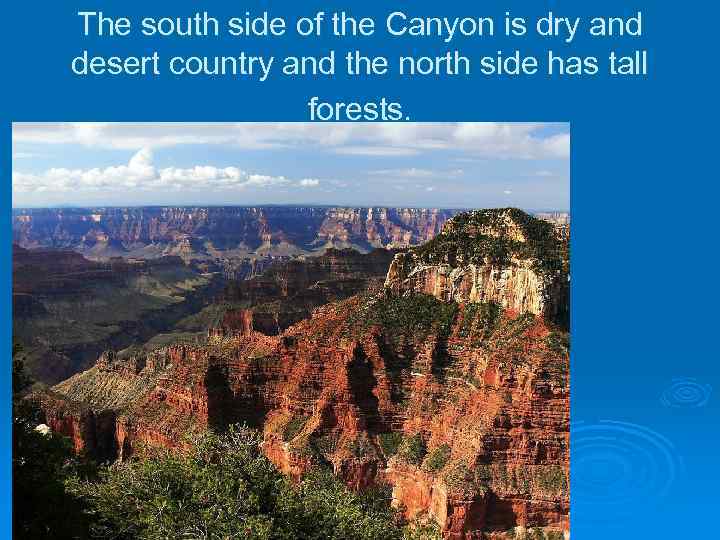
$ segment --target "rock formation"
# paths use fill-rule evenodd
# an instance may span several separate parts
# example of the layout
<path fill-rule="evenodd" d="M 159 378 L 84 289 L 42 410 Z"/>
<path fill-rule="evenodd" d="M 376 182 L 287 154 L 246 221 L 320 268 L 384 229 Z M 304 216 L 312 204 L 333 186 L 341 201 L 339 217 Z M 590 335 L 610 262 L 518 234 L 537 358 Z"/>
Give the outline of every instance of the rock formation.
<path fill-rule="evenodd" d="M 393 503 L 409 518 L 434 519 L 449 539 L 503 538 L 507 529 L 541 527 L 556 537 L 568 529 L 569 386 L 567 334 L 547 316 L 548 306 L 562 303 L 545 281 L 546 270 L 557 272 L 553 279 L 567 278 L 564 252 L 542 255 L 540 248 L 558 245 L 532 217 L 509 210 L 462 215 L 450 222 L 438 241 L 394 261 L 382 291 L 364 293 L 317 308 L 311 316 L 270 337 L 253 329 L 247 312 L 238 311 L 199 343 L 176 345 L 137 355 L 104 354 L 94 367 L 33 398 L 41 401 L 47 426 L 72 436 L 77 448 L 101 457 L 126 457 L 149 446 L 182 447 L 185 434 L 194 430 L 221 429 L 233 422 L 246 422 L 263 430 L 265 452 L 284 472 L 299 476 L 315 464 L 329 466 L 352 487 L 359 490 L 381 482 L 392 485 Z M 447 266 L 447 275 L 485 276 L 513 264 L 515 284 L 492 288 L 478 278 L 468 277 L 470 288 L 434 277 L 425 268 Z"/>
<path fill-rule="evenodd" d="M 388 273 L 385 286 L 396 294 L 411 292 L 430 294 L 443 301 L 467 302 L 497 302 L 501 307 L 522 313 L 545 314 L 555 321 L 567 323 L 569 288 L 567 237 L 558 233 L 550 223 L 533 218 L 517 209 L 503 209 L 462 214 L 448 221 L 442 233 L 426 244 L 396 255 Z"/>
<path fill-rule="evenodd" d="M 131 208 L 55 209 L 22 209 L 13 211 L 13 241 L 24 247 L 57 247 L 73 249 L 93 258 L 105 258 L 118 255 L 148 258 L 161 255 L 177 255 L 187 259 L 202 259 L 253 254 L 259 256 L 282 256 L 313 252 L 329 247 L 345 248 L 350 247 L 367 251 L 377 247 L 405 247 L 427 241 L 440 231 L 445 221 L 458 211 L 433 209 L 297 207 L 274 206 L 270 207 L 216 207 L 194 208 L 155 207 Z"/>
<path fill-rule="evenodd" d="M 328 249 L 323 255 L 272 264 L 260 275 L 247 280 L 229 282 L 220 301 L 249 310 L 253 328 L 269 335 L 278 334 L 293 324 L 310 316 L 315 308 L 333 301 L 344 299 L 373 287 L 381 286 L 393 257 L 394 251 L 378 248 L 366 254 L 350 249 Z"/>

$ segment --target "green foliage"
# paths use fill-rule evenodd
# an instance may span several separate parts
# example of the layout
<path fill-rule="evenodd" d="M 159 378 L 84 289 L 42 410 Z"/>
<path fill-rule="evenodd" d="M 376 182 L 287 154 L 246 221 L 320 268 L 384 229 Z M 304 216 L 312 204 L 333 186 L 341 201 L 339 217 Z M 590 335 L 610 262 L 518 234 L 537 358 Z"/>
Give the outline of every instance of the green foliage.
<path fill-rule="evenodd" d="M 570 346 L 569 339 L 569 334 L 565 332 L 560 332 L 556 331 L 550 333 L 546 338 L 547 345 L 551 350 L 560 354 L 568 354 Z"/>
<path fill-rule="evenodd" d="M 398 450 L 398 457 L 408 464 L 419 466 L 422 462 L 427 452 L 426 444 L 419 432 L 417 434 L 410 436 L 404 438 Z"/>
<path fill-rule="evenodd" d="M 522 336 L 536 321 L 536 316 L 530 312 L 524 312 L 507 324 L 504 330 L 506 335 L 506 339 L 513 339 Z"/>
<path fill-rule="evenodd" d="M 480 339 L 488 339 L 498 327 L 500 320 L 502 311 L 500 305 L 495 302 L 483 302 L 481 303 L 470 303 L 465 306 L 463 314 L 462 325 L 459 333 L 463 336 L 467 336 L 477 333 Z"/>
<path fill-rule="evenodd" d="M 547 531 L 546 534 L 546 540 L 564 540 L 564 535 L 562 531 Z"/>
<path fill-rule="evenodd" d="M 386 459 L 388 459 L 396 454 L 403 439 L 402 433 L 398 432 L 390 432 L 386 433 L 383 433 L 378 436 L 379 444 Z"/>
<path fill-rule="evenodd" d="M 315 447 L 320 454 L 325 457 L 329 456 L 335 452 L 337 448 L 338 440 L 338 435 L 325 435 L 315 438 L 313 442 L 314 442 Z"/>
<path fill-rule="evenodd" d="M 319 451 L 315 442 L 310 436 L 302 436 L 297 438 L 290 443 L 289 448 L 290 452 L 295 455 L 306 458 L 310 458 L 317 464 L 317 459 L 323 457 Z"/>
<path fill-rule="evenodd" d="M 370 302 L 358 313 L 352 318 L 351 325 L 363 329 L 375 325 L 379 325 L 385 329 L 401 333 L 426 334 L 433 330 L 441 334 L 448 334 L 457 312 L 457 305 L 453 303 L 445 303 L 430 295 L 424 294 L 410 294 L 406 296 L 383 296 Z"/>
<path fill-rule="evenodd" d="M 441 470 L 447 463 L 451 454 L 451 449 L 447 444 L 443 444 L 429 453 L 424 463 L 424 468 L 429 471 L 435 472 Z"/>
<path fill-rule="evenodd" d="M 294 418 L 287 423 L 283 430 L 282 436 L 284 441 L 288 442 L 295 438 L 303 429 L 308 420 L 308 417 L 304 416 Z"/>
<path fill-rule="evenodd" d="M 556 465 L 550 466 L 538 466 L 536 474 L 536 481 L 538 486 L 543 490 L 560 494 L 566 493 L 568 488 L 568 480 L 564 468 Z"/>
<path fill-rule="evenodd" d="M 425 264 L 485 264 L 489 263 L 499 267 L 508 267 L 513 257 L 521 259 L 534 259 L 534 268 L 539 274 L 554 275 L 566 269 L 566 248 L 557 238 L 552 224 L 534 217 L 518 209 L 506 208 L 476 211 L 459 214 L 452 219 L 453 227 L 446 226 L 442 233 L 423 245 L 412 250 Z M 527 242 L 521 242 L 512 239 L 508 233 L 507 216 L 521 231 Z M 495 234 L 483 234 L 491 229 Z"/>
<path fill-rule="evenodd" d="M 348 444 L 348 448 L 350 452 L 354 457 L 359 459 L 370 455 L 374 452 L 374 448 L 372 444 L 365 433 L 360 433 L 357 438 L 353 440 Z"/>
<path fill-rule="evenodd" d="M 353 493 L 337 480 L 329 470 L 318 469 L 305 477 L 296 488 L 284 490 L 285 497 L 278 501 L 279 517 L 275 522 L 288 524 L 286 536 L 274 535 L 270 538 L 321 540 L 400 540 L 404 531 L 395 524 L 394 512 L 390 509 L 387 489 L 381 489 L 363 493 Z"/>
<path fill-rule="evenodd" d="M 524 540 L 545 540 L 545 536 L 542 529 L 538 527 L 528 529 Z"/>
<path fill-rule="evenodd" d="M 86 502 L 88 515 L 92 521 L 91 531 L 94 538 L 124 540 L 135 539 L 158 540 L 170 538 L 233 538 L 273 540 L 293 540 L 297 538 L 312 540 L 400 540 L 403 534 L 390 507 L 388 489 L 379 489 L 361 494 L 351 492 L 327 470 L 317 469 L 295 484 L 278 472 L 260 450 L 261 436 L 248 428 L 233 426 L 223 435 L 208 433 L 197 439 L 185 454 L 166 452 L 145 459 L 116 463 L 101 469 L 98 481 L 73 481 L 72 491 Z"/>
<path fill-rule="evenodd" d="M 531 488 L 531 476 L 529 472 L 526 467 L 520 467 L 516 469 L 515 468 L 513 477 L 511 481 L 514 488 L 519 490 L 523 493 L 529 493 Z"/>
<path fill-rule="evenodd" d="M 141 461 L 118 462 L 103 469 L 97 482 L 74 482 L 73 491 L 86 501 L 93 519 L 91 531 L 95 538 L 135 538 L 232 537 L 267 538 L 266 533 L 272 525 L 267 515 L 267 504 L 276 499 L 282 483 L 271 463 L 259 453 L 260 438 L 257 433 L 246 429 L 231 428 L 224 436 L 208 434 L 195 441 L 191 451 L 186 454 L 160 453 Z"/>
<path fill-rule="evenodd" d="M 65 490 L 65 481 L 72 475 L 87 474 L 73 454 L 70 440 L 55 433 L 42 434 L 34 429 L 38 424 L 39 410 L 30 402 L 22 399 L 21 394 L 34 383 L 25 373 L 19 347 L 14 346 L 12 371 L 13 391 L 12 462 L 13 484 L 13 511 L 14 539 L 60 538 L 83 538 L 86 532 L 86 524 L 81 511 L 81 502 Z"/>
<path fill-rule="evenodd" d="M 421 522 L 417 519 L 416 521 L 408 525 L 405 530 L 402 540 L 442 540 L 442 534 L 438 525 L 432 520 L 427 520 L 427 522 Z"/>
<path fill-rule="evenodd" d="M 17 343 L 13 343 L 12 350 L 12 387 L 13 397 L 19 398 L 21 393 L 28 389 L 32 385 L 33 381 L 26 373 L 24 363 L 22 352 L 22 347 Z"/>
<path fill-rule="evenodd" d="M 444 482 L 450 493 L 465 497 L 474 497 L 484 495 L 487 491 L 487 483 L 482 477 L 484 473 L 471 470 L 465 462 L 457 462 L 445 470 L 443 477 Z"/>

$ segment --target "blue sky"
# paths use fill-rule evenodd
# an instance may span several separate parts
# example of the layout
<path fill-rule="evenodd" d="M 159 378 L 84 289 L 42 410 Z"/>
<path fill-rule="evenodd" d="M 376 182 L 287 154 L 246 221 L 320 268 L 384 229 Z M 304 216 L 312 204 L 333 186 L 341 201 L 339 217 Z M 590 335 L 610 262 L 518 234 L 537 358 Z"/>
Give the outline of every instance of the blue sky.
<path fill-rule="evenodd" d="M 472 123 L 380 123 L 164 124 L 79 123 L 29 124 L 16 122 L 13 126 L 13 206 L 197 205 L 322 204 L 363 206 L 480 207 L 515 206 L 528 209 L 563 210 L 569 209 L 569 124 Z"/>

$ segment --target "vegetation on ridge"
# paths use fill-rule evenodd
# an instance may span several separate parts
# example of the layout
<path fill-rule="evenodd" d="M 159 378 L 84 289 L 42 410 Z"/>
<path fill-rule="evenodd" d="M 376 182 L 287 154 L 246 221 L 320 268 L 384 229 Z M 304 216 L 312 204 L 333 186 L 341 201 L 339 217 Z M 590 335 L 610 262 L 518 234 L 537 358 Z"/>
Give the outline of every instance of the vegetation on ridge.
<path fill-rule="evenodd" d="M 425 264 L 492 264 L 499 267 L 510 267 L 512 258 L 533 260 L 533 267 L 540 275 L 551 276 L 567 270 L 566 248 L 557 237 L 552 224 L 529 215 L 521 210 L 513 208 L 502 208 L 461 213 L 449 220 L 442 232 L 426 243 L 410 250 Z M 510 237 L 508 219 L 520 231 L 525 240 L 524 242 Z M 496 234 L 487 234 L 491 231 Z"/>
<path fill-rule="evenodd" d="M 447 335 L 455 319 L 458 307 L 456 303 L 445 303 L 430 295 L 417 293 L 400 296 L 382 295 L 366 302 L 362 308 L 350 316 L 350 326 L 360 330 L 364 330 L 372 326 L 377 325 L 385 329 L 401 333 L 426 334 L 433 331 L 443 335 Z"/>

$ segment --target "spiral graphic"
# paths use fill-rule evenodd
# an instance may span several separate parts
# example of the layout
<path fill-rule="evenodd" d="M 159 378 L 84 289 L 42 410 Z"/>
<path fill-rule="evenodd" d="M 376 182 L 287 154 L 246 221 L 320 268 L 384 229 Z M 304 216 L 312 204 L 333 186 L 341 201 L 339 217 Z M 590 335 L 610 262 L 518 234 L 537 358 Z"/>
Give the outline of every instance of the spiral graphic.
<path fill-rule="evenodd" d="M 683 464 L 671 442 L 657 432 L 643 426 L 624 422 L 604 420 L 595 423 L 574 422 L 571 429 L 571 441 L 572 453 L 570 466 L 572 482 L 571 499 L 575 516 L 584 520 L 599 521 L 618 521 L 631 518 L 638 510 L 640 506 L 651 505 L 667 494 Z"/>
<path fill-rule="evenodd" d="M 704 407 L 709 401 L 712 391 L 712 386 L 708 384 L 704 384 L 693 378 L 674 378 L 671 383 L 663 392 L 660 399 L 662 404 L 667 407 L 674 408 L 697 408 Z"/>

